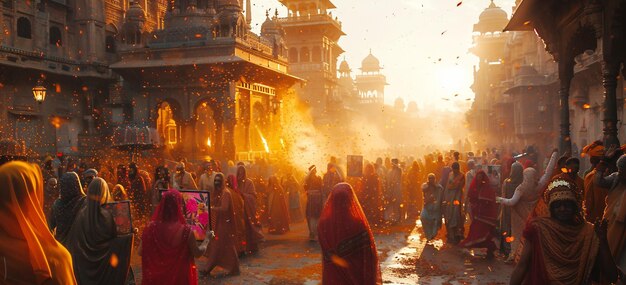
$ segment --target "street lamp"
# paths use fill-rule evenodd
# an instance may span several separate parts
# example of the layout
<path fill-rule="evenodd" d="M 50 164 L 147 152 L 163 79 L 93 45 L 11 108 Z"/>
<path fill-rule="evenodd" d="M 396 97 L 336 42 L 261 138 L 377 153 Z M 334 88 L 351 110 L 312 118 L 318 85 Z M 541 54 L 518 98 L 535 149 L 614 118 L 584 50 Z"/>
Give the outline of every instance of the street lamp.
<path fill-rule="evenodd" d="M 41 104 L 45 99 L 47 89 L 42 85 L 41 81 L 38 81 L 36 86 L 32 88 L 32 90 L 34 98 L 37 102 L 37 103 Z"/>

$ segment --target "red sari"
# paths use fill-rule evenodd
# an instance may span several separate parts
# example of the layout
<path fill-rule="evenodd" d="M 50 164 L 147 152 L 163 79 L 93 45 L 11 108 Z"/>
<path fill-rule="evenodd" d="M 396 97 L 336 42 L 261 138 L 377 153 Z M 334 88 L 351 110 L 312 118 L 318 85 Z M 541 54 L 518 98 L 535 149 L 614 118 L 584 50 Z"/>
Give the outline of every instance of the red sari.
<path fill-rule="evenodd" d="M 319 241 L 323 253 L 322 283 L 326 285 L 339 284 L 346 285 L 353 284 L 357 285 L 382 284 L 380 270 L 375 243 L 369 224 L 351 186 L 346 183 L 341 183 L 334 186 L 322 212 L 318 225 Z"/>
<path fill-rule="evenodd" d="M 493 233 L 495 229 L 498 213 L 498 206 L 495 199 L 496 195 L 495 191 L 491 185 L 486 173 L 482 170 L 477 172 L 476 176 L 471 183 L 468 193 L 468 198 L 470 201 L 472 220 L 467 238 L 460 243 L 460 246 L 468 248 L 486 248 L 490 251 L 497 249 L 493 240 Z"/>
<path fill-rule="evenodd" d="M 269 196 L 268 205 L 268 224 L 269 222 L 268 232 L 271 234 L 283 234 L 289 231 L 290 229 L 289 225 L 290 221 L 289 211 L 286 203 L 286 199 L 283 190 L 275 176 L 271 176 L 269 180 L 268 188 L 270 192 Z"/>
<path fill-rule="evenodd" d="M 181 209 L 182 196 L 177 190 L 171 190 L 164 194 L 158 207 L 152 218 L 152 222 L 145 228 L 142 237 L 142 280 L 143 284 L 159 285 L 198 285 L 198 278 L 194 258 L 189 248 L 188 239 L 192 229 L 185 222 Z"/>

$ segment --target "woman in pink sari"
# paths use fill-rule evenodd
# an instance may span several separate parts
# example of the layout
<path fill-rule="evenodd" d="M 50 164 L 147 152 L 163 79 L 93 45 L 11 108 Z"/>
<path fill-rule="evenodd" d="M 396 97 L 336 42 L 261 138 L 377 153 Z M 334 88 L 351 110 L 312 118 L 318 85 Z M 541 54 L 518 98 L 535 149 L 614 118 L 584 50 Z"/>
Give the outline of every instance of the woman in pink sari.
<path fill-rule="evenodd" d="M 142 256 L 143 284 L 160 285 L 198 285 L 198 277 L 194 259 L 202 256 L 206 249 L 210 239 L 209 237 L 198 247 L 190 226 L 186 224 L 182 212 L 182 195 L 177 190 L 170 190 L 164 194 L 151 222 L 144 230 L 142 237 L 142 243 L 138 252 Z M 212 236 L 212 233 L 207 233 L 207 236 Z"/>
<path fill-rule="evenodd" d="M 498 216 L 498 206 L 496 203 L 496 194 L 494 188 L 490 182 L 488 176 L 484 171 L 479 170 L 470 185 L 468 193 L 468 198 L 470 202 L 472 221 L 467 238 L 460 243 L 460 247 L 471 248 L 487 248 L 487 258 L 490 259 L 494 257 L 494 252 L 496 246 L 493 240 L 495 227 Z"/>

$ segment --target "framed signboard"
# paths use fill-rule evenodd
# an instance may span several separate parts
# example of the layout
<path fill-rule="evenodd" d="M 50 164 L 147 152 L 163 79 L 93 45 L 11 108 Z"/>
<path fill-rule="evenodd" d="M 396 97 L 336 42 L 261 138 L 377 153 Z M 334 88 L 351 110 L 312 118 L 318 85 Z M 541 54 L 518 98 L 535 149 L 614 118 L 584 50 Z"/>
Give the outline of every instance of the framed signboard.
<path fill-rule="evenodd" d="M 106 209 L 112 213 L 117 230 L 117 236 L 132 234 L 133 230 L 132 221 L 130 201 L 122 201 L 107 203 L 102 205 L 102 208 Z"/>
<path fill-rule="evenodd" d="M 182 212 L 187 224 L 191 226 L 193 232 L 196 240 L 204 240 L 206 236 L 206 232 L 209 227 L 210 215 L 210 197 L 209 192 L 196 190 L 178 190 L 181 194 L 183 198 Z M 159 190 L 161 195 L 170 190 L 164 190 Z"/>
<path fill-rule="evenodd" d="M 359 155 L 348 155 L 347 158 L 347 176 L 350 177 L 362 177 L 363 175 L 363 156 Z"/>

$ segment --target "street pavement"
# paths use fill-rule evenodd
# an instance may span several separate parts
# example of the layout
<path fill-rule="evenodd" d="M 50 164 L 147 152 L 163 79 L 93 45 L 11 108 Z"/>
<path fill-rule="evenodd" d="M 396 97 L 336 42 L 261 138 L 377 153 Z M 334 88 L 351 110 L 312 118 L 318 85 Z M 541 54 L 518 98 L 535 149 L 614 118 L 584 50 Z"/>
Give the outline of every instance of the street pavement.
<path fill-rule="evenodd" d="M 411 225 L 399 226 L 374 232 L 381 265 L 383 284 L 508 284 L 508 280 L 513 269 L 512 265 L 505 265 L 500 257 L 491 261 L 485 260 L 483 252 L 465 252 L 455 247 L 444 246 L 440 238 L 429 244 L 420 235 L 421 229 L 419 223 L 415 226 Z M 211 277 L 200 277 L 200 284 L 301 284 L 312 285 L 321 283 L 321 256 L 318 243 L 308 241 L 308 230 L 305 222 L 291 225 L 291 231 L 284 235 L 266 235 L 266 240 L 261 246 L 260 252 L 255 255 L 241 258 L 241 275 L 232 277 L 223 276 L 225 272 L 215 269 Z M 132 265 L 137 284 L 141 284 L 141 258 L 135 254 L 132 258 Z M 202 258 L 195 261 L 199 271 L 203 270 L 207 260 Z"/>

